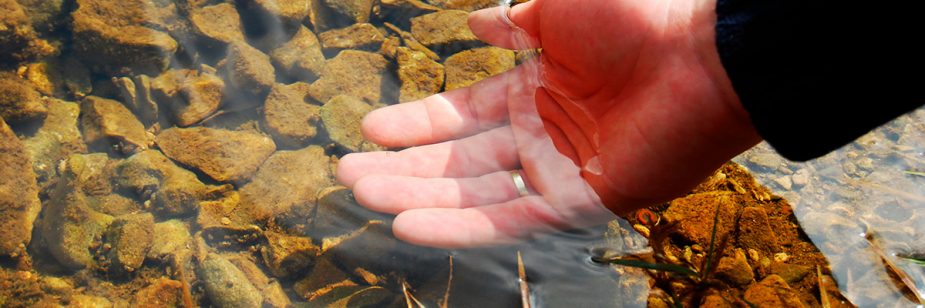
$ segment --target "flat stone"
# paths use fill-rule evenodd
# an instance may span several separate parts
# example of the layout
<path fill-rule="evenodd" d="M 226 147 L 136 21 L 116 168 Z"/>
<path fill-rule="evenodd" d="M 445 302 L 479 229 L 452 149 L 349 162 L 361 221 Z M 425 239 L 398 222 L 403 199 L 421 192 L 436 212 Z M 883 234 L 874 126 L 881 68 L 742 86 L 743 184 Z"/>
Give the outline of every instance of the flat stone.
<path fill-rule="evenodd" d="M 198 273 L 201 280 L 205 288 L 206 294 L 213 305 L 217 307 L 260 307 L 263 302 L 263 298 L 258 289 L 254 287 L 242 271 L 222 256 L 215 254 L 208 254 L 201 262 Z"/>
<path fill-rule="evenodd" d="M 791 289 L 789 285 L 778 275 L 769 275 L 760 282 L 752 285 L 745 291 L 744 299 L 750 303 L 758 307 L 804 307 L 806 306 L 799 297 L 798 293 Z"/>
<path fill-rule="evenodd" d="M 239 14 L 235 7 L 232 3 L 222 3 L 195 9 L 190 13 L 189 20 L 193 31 L 203 39 L 212 47 L 222 47 L 233 42 L 244 42 L 245 40 Z"/>
<path fill-rule="evenodd" d="M 755 153 L 748 157 L 747 161 L 755 166 L 760 170 L 773 170 L 777 168 L 785 162 L 779 155 L 769 152 L 767 153 Z"/>
<path fill-rule="evenodd" d="M 95 296 L 80 294 L 78 294 L 71 297 L 69 303 L 69 307 L 113 307 L 113 303 L 105 297 L 99 296 Z"/>
<path fill-rule="evenodd" d="M 343 28 L 335 29 L 323 32 L 319 34 L 319 38 L 326 53 L 336 54 L 338 52 L 345 49 L 349 49 L 373 51 L 377 50 L 386 38 L 381 31 L 371 24 L 367 23 L 358 23 Z"/>
<path fill-rule="evenodd" d="M 138 213 L 117 217 L 110 226 L 103 236 L 104 247 L 108 244 L 111 249 L 106 253 L 107 259 L 112 263 L 107 266 L 102 266 L 112 275 L 124 275 L 134 272 L 141 267 L 144 260 L 153 243 L 154 234 L 154 217 L 149 213 Z"/>
<path fill-rule="evenodd" d="M 672 200 L 669 207 L 662 215 L 667 223 L 678 223 L 678 234 L 690 241 L 705 247 L 709 247 L 713 226 L 714 216 L 719 205 L 719 216 L 716 228 L 716 240 L 718 241 L 727 236 L 734 230 L 734 224 L 736 220 L 737 206 L 732 193 L 699 193 Z"/>
<path fill-rule="evenodd" d="M 504 72 L 511 69 L 515 66 L 515 56 L 513 51 L 495 47 L 484 47 L 460 52 L 449 57 L 445 60 L 444 64 L 446 72 L 446 91 L 467 87 L 481 80 Z"/>
<path fill-rule="evenodd" d="M 181 259 L 192 254 L 188 247 L 191 247 L 192 239 L 188 226 L 182 220 L 173 219 L 154 224 L 153 230 L 155 235 L 153 239 L 150 250 L 148 251 L 147 258 L 152 259 L 162 259 L 166 260 L 171 256 L 177 256 Z"/>
<path fill-rule="evenodd" d="M 351 281 L 349 276 L 332 263 L 328 257 L 319 257 L 316 263 L 309 274 L 295 283 L 292 287 L 296 294 L 309 301 L 311 301 L 337 287 L 344 286 L 357 286 L 355 282 Z"/>
<path fill-rule="evenodd" d="M 399 102 L 406 102 L 424 98 L 440 92 L 443 86 L 444 80 L 444 67 L 440 64 L 428 57 L 425 53 L 412 50 L 401 46 L 397 51 L 398 75 L 401 81 L 401 85 L 399 97 Z"/>
<path fill-rule="evenodd" d="M 26 80 L 22 79 L 15 75 L 10 73 L 0 73 L 0 115 L 6 122 L 14 124 L 41 120 L 45 118 L 48 111 L 46 103 L 41 97 L 38 91 Z"/>
<path fill-rule="evenodd" d="M 416 40 L 413 35 L 409 32 L 403 30 L 397 26 L 387 22 L 383 24 L 385 27 L 399 35 L 402 41 L 406 47 L 414 51 L 421 52 L 425 54 L 429 58 L 435 61 L 439 61 L 441 60 L 440 56 L 433 51 Z"/>
<path fill-rule="evenodd" d="M 378 307 L 387 305 L 390 301 L 394 299 L 395 295 L 383 287 L 375 286 L 338 286 L 321 296 L 319 296 L 308 304 L 314 307 Z"/>
<path fill-rule="evenodd" d="M 160 152 L 156 150 L 148 150 L 136 154 L 113 166 L 114 173 L 113 182 L 117 189 L 135 194 L 138 200 L 147 203 L 151 211 L 161 217 L 181 217 L 194 213 L 198 208 L 198 203 L 207 199 L 214 190 L 202 183 L 194 173 L 178 166 Z"/>
<path fill-rule="evenodd" d="M 336 14 L 338 18 L 343 20 L 347 23 L 351 24 L 358 23 L 364 23 L 369 22 L 375 1 L 373 0 L 323 0 L 325 5 L 331 9 Z"/>
<path fill-rule="evenodd" d="M 412 18 L 421 15 L 431 13 L 442 10 L 442 9 L 419 0 L 381 0 L 379 16 L 381 20 L 393 21 L 403 28 L 407 29 L 410 25 L 410 17 Z"/>
<path fill-rule="evenodd" d="M 229 45 L 228 51 L 228 55 L 224 61 L 219 64 L 219 69 L 228 87 L 245 94 L 261 98 L 268 92 L 275 82 L 275 70 L 268 56 L 259 50 L 243 42 L 236 42 Z"/>
<path fill-rule="evenodd" d="M 90 207 L 91 198 L 86 196 L 77 179 L 78 175 L 73 169 L 67 168 L 63 174 L 62 178 L 51 192 L 48 201 L 45 205 L 44 212 L 41 222 L 41 234 L 52 256 L 62 265 L 69 269 L 77 270 L 92 266 L 94 261 L 90 251 L 91 245 L 101 237 L 113 220 L 112 216 L 97 212 Z"/>
<path fill-rule="evenodd" d="M 810 266 L 780 262 L 775 262 L 771 264 L 769 269 L 770 273 L 776 275 L 780 276 L 785 282 L 789 283 L 793 283 L 797 282 L 801 280 L 814 270 Z"/>
<path fill-rule="evenodd" d="M 249 0 L 247 3 L 248 7 L 255 7 L 260 9 L 261 11 L 274 17 L 285 24 L 298 24 L 307 18 L 311 10 L 311 0 L 297 0 L 289 1 L 267 0 Z"/>
<path fill-rule="evenodd" d="M 741 247 L 754 249 L 767 254 L 772 254 L 780 251 L 780 245 L 776 236 L 769 223 L 767 212 L 763 208 L 757 207 L 745 207 L 739 219 L 738 228 L 738 243 Z"/>
<path fill-rule="evenodd" d="M 131 306 L 136 307 L 179 307 L 184 305 L 183 296 L 183 291 L 184 287 L 182 282 L 176 280 L 172 280 L 164 277 L 159 277 L 150 284 L 140 290 L 132 296 Z"/>
<path fill-rule="evenodd" d="M 303 275 L 314 266 L 316 257 L 320 254 L 320 249 L 312 243 L 311 239 L 307 237 L 292 236 L 269 231 L 264 233 L 267 242 L 261 249 L 261 254 L 266 265 L 274 276 L 281 278 L 285 278 Z"/>
<path fill-rule="evenodd" d="M 200 122 L 217 111 L 222 101 L 225 84 L 220 78 L 210 72 L 211 68 L 200 70 L 169 70 L 151 81 L 152 93 L 157 100 L 168 105 L 174 116 L 174 120 L 178 126 L 189 126 Z"/>
<path fill-rule="evenodd" d="M 749 264 L 744 252 L 740 249 L 736 249 L 734 257 L 723 257 L 720 259 L 716 269 L 716 274 L 729 282 L 738 285 L 745 285 L 753 281 L 754 277 L 754 272 Z"/>
<path fill-rule="evenodd" d="M 166 28 L 168 20 L 177 18 L 175 5 L 168 3 L 142 2 L 128 2 L 112 0 L 77 0 L 76 5 L 77 9 L 71 13 L 74 50 L 77 56 L 96 70 L 111 74 L 118 73 L 150 74 L 155 75 L 166 68 L 172 55 L 177 51 L 178 44 L 172 37 L 160 29 Z"/>
<path fill-rule="evenodd" d="M 377 52 L 382 55 L 386 58 L 390 60 L 395 60 L 397 56 L 397 50 L 401 45 L 401 40 L 398 36 L 392 35 L 388 35 L 383 42 Z"/>
<path fill-rule="evenodd" d="M 0 255 L 5 256 L 16 257 L 24 255 L 26 247 L 32 239 L 33 224 L 41 209 L 36 182 L 36 177 L 32 167 L 32 163 L 23 144 L 7 124 L 0 117 L 0 166 L 4 166 L 0 170 L 0 234 L 4 235 L 0 239 Z"/>
<path fill-rule="evenodd" d="M 271 91 L 264 104 L 264 119 L 268 131 L 281 146 L 300 148 L 308 145 L 309 141 L 317 135 L 321 120 L 321 107 L 309 103 L 310 97 L 310 84 L 298 82 L 290 85 L 277 84 Z"/>
<path fill-rule="evenodd" d="M 40 62 L 36 62 L 25 65 L 25 70 L 21 76 L 32 83 L 35 88 L 42 94 L 49 96 L 62 97 L 72 97 L 80 99 L 88 95 L 92 90 L 92 83 L 90 77 L 90 72 L 87 67 L 73 56 L 68 55 L 62 57 L 48 58 Z"/>
<path fill-rule="evenodd" d="M 361 130 L 361 124 L 363 117 L 375 108 L 363 101 L 353 97 L 342 95 L 334 97 L 321 107 L 321 118 L 330 138 L 338 145 L 350 151 L 356 152 L 365 149 L 375 148 L 375 145 L 368 142 L 364 139 Z"/>
<path fill-rule="evenodd" d="M 292 304 L 279 282 L 269 278 L 259 266 L 254 262 L 250 256 L 240 255 L 236 255 L 228 258 L 229 261 L 236 266 L 243 272 L 245 276 L 263 296 L 263 307 L 282 308 L 292 307 Z"/>
<path fill-rule="evenodd" d="M 452 54 L 460 50 L 470 48 L 481 44 L 477 37 L 472 33 L 468 26 L 468 12 L 459 10 L 444 10 L 412 18 L 411 21 L 411 33 L 417 41 L 431 49 L 446 54 Z"/>
<path fill-rule="evenodd" d="M 159 107 L 157 101 L 154 100 L 151 94 L 151 79 L 146 75 L 138 75 L 133 78 L 125 77 L 112 77 L 113 83 L 118 90 L 121 98 L 121 102 L 129 108 L 139 119 L 146 127 L 151 127 L 153 124 L 158 122 L 158 115 Z"/>
<path fill-rule="evenodd" d="M 157 137 L 156 142 L 167 156 L 183 164 L 199 170 L 220 182 L 237 182 L 249 179 L 259 167 L 276 149 L 274 142 L 269 137 L 256 133 L 244 131 L 233 131 L 201 127 L 192 128 L 173 128 L 162 131 Z"/>
<path fill-rule="evenodd" d="M 344 50 L 334 58 L 328 61 L 320 79 L 313 83 L 311 89 L 311 96 L 319 102 L 326 102 L 335 96 L 340 94 L 347 95 L 366 100 L 368 102 L 379 102 L 381 95 L 380 91 L 383 82 L 383 78 L 388 62 L 382 55 L 368 52 L 349 50 Z"/>
<path fill-rule="evenodd" d="M 24 147 L 33 161 L 32 165 L 38 181 L 40 189 L 44 190 L 54 183 L 53 179 L 57 174 L 57 164 L 71 154 L 87 152 L 87 149 L 78 126 L 80 107 L 77 103 L 63 101 L 56 99 L 48 99 L 48 114 L 42 124 L 33 135 L 23 140 Z"/>
<path fill-rule="evenodd" d="M 94 96 L 87 96 L 81 104 L 81 125 L 86 143 L 91 147 L 107 150 L 111 148 L 119 152 L 127 154 L 147 149 L 149 142 L 144 126 L 124 105 L 116 101 Z"/>
<path fill-rule="evenodd" d="M 262 236 L 262 229 L 256 225 L 258 221 L 252 214 L 256 209 L 241 206 L 241 195 L 236 191 L 231 191 L 219 200 L 201 202 L 196 222 L 202 231 L 202 236 L 207 243 L 221 248 L 240 248 L 241 250 L 255 248 Z"/>
<path fill-rule="evenodd" d="M 58 51 L 45 40 L 40 39 L 32 26 L 32 22 L 28 13 L 16 0 L 0 0 L 0 62 L 15 62 L 28 61 L 50 55 Z"/>
<path fill-rule="evenodd" d="M 311 81 L 317 79 L 321 74 L 325 66 L 325 58 L 322 52 L 320 43 L 314 33 L 310 30 L 304 27 L 299 27 L 299 29 L 289 41 L 271 52 L 270 56 L 277 69 L 282 73 L 287 75 L 291 78 L 302 81 Z"/>
<path fill-rule="evenodd" d="M 242 205 L 250 212 L 257 221 L 265 221 L 287 211 L 294 206 L 298 205 L 313 206 L 317 199 L 317 193 L 322 189 L 333 185 L 333 175 L 331 171 L 331 160 L 320 146 L 313 145 L 297 151 L 279 151 L 266 160 L 252 180 L 240 189 Z"/>
<path fill-rule="evenodd" d="M 433 4 L 444 9 L 452 10 L 456 10 L 473 11 L 486 8 L 497 6 L 499 5 L 498 1 L 494 0 L 430 0 Z"/>

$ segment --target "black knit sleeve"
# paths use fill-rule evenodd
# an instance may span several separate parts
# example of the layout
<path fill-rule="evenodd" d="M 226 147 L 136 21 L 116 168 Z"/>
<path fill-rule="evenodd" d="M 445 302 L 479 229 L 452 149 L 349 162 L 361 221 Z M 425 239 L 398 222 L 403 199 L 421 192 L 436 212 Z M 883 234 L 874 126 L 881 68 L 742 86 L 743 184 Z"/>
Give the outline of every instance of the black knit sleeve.
<path fill-rule="evenodd" d="M 925 47 L 925 20 L 921 1 L 885 1 L 881 2 L 797 0 L 718 0 L 717 10 L 716 42 L 724 68 L 759 134 L 782 155 L 792 160 L 808 160 L 828 153 L 873 129 L 925 103 Z"/>

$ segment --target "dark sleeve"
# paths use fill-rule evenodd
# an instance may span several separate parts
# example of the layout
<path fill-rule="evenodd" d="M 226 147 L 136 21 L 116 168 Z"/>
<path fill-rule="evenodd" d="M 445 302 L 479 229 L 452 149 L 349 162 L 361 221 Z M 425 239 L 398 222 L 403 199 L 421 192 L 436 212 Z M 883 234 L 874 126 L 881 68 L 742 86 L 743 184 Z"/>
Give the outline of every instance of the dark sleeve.
<path fill-rule="evenodd" d="M 716 42 L 724 68 L 759 134 L 787 159 L 802 161 L 821 156 L 846 144 L 869 131 L 925 103 L 925 50 L 924 46 L 925 26 L 921 1 L 882 1 L 754 0 L 719 0 L 717 6 Z"/>

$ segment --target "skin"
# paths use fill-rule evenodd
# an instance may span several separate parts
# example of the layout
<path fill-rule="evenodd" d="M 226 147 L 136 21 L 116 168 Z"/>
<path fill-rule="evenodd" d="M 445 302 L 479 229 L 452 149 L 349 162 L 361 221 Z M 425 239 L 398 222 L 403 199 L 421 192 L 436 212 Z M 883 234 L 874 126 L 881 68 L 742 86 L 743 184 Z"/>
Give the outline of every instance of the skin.
<path fill-rule="evenodd" d="M 474 12 L 468 17 L 471 30 L 489 44 L 510 49 L 543 47 L 540 56 L 519 67 L 466 88 L 442 93 L 422 100 L 378 109 L 362 121 L 365 138 L 387 147 L 409 147 L 399 152 L 352 153 L 343 157 L 337 170 L 338 181 L 353 189 L 359 203 L 374 210 L 397 214 L 392 230 L 399 239 L 422 245 L 450 248 L 492 245 L 523 239 L 535 233 L 603 223 L 614 218 L 614 213 L 625 213 L 683 195 L 722 164 L 760 141 L 723 70 L 714 42 L 715 0 L 674 1 L 588 0 L 534 0 L 505 11 L 501 7 Z M 522 170 L 532 195 L 519 197 L 508 170 Z"/>

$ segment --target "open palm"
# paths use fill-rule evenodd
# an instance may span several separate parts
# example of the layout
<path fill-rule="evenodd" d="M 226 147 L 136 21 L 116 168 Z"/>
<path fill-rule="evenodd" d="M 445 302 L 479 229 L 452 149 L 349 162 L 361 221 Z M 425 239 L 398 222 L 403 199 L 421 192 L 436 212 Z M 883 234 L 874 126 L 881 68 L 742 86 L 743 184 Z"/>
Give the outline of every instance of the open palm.
<path fill-rule="evenodd" d="M 388 147 L 411 147 L 398 152 L 357 153 L 344 156 L 338 168 L 338 180 L 353 189 L 359 203 L 374 210 L 398 214 L 392 228 L 396 236 L 410 242 L 437 247 L 467 247 L 509 242 L 538 232 L 597 224 L 613 219 L 613 212 L 625 212 L 682 194 L 728 159 L 759 141 L 725 76 L 713 43 L 713 1 L 535 0 L 508 10 L 496 8 L 470 14 L 470 28 L 489 44 L 512 49 L 543 48 L 540 56 L 510 71 L 465 88 L 374 111 L 363 120 L 363 131 L 368 139 Z M 508 171 L 521 169 L 532 194 L 520 197 Z"/>

